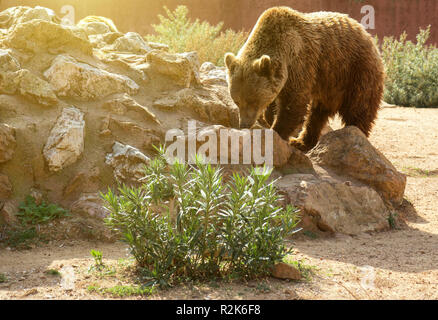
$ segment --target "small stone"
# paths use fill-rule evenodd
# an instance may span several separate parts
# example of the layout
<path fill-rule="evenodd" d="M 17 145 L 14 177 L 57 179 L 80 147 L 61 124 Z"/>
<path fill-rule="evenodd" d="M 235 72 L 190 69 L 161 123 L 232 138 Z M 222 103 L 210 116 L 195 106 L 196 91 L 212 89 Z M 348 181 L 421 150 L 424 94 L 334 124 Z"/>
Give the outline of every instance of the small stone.
<path fill-rule="evenodd" d="M 301 272 L 295 267 L 289 264 L 281 262 L 282 263 L 277 263 L 274 267 L 272 272 L 272 276 L 276 278 L 281 279 L 299 280 L 303 277 L 301 277 Z"/>

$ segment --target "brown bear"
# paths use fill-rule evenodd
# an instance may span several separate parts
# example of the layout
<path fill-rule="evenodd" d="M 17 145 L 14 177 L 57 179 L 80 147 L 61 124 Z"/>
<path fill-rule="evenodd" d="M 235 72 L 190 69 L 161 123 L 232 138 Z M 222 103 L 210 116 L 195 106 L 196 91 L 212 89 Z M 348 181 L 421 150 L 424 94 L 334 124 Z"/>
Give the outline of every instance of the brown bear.
<path fill-rule="evenodd" d="M 243 47 L 236 56 L 231 53 L 225 54 L 225 62 L 228 72 L 227 77 L 231 96 L 240 110 L 240 128 L 251 128 L 259 117 L 264 117 L 283 139 L 289 139 L 293 131 L 303 124 L 303 129 L 297 138 L 290 138 L 290 144 L 305 152 L 314 147 L 318 141 L 322 129 L 330 118 L 339 113 L 345 126 L 357 126 L 365 135 L 369 135 L 382 99 L 384 84 L 384 68 L 380 54 L 374 40 L 361 24 L 343 14 L 328 12 L 320 12 L 304 14 L 287 7 L 275 7 L 265 11 L 260 17 Z"/>

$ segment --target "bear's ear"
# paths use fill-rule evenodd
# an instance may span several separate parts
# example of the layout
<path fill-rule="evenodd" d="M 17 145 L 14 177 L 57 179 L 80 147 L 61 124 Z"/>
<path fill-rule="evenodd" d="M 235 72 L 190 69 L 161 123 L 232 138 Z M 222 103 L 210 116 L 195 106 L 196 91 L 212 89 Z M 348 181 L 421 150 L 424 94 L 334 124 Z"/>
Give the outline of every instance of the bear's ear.
<path fill-rule="evenodd" d="M 234 69 L 236 60 L 237 60 L 236 56 L 232 53 L 226 53 L 225 56 L 224 61 L 227 68 L 232 72 Z"/>
<path fill-rule="evenodd" d="M 261 76 L 269 77 L 271 74 L 271 59 L 269 56 L 265 55 L 262 56 L 262 57 L 256 60 L 255 60 L 253 65 L 255 69 L 256 72 Z"/>

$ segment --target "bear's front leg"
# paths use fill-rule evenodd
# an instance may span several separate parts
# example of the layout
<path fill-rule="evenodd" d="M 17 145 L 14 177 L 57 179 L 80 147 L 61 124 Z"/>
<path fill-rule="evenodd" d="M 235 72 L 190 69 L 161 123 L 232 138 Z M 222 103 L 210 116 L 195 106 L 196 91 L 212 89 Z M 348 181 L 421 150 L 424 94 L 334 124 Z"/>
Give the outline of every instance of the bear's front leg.
<path fill-rule="evenodd" d="M 284 97 L 284 96 L 277 100 L 277 111 L 276 120 L 273 128 L 284 140 L 288 140 L 295 131 L 302 126 L 307 112 L 309 102 L 307 98 L 299 99 L 296 96 L 295 99 L 291 99 L 291 97 Z"/>
<path fill-rule="evenodd" d="M 325 108 L 320 104 L 311 107 L 305 121 L 303 128 L 298 138 L 290 138 L 289 144 L 304 152 L 306 152 L 313 148 L 317 144 L 322 130 L 326 124 L 330 115 L 330 111 Z"/>

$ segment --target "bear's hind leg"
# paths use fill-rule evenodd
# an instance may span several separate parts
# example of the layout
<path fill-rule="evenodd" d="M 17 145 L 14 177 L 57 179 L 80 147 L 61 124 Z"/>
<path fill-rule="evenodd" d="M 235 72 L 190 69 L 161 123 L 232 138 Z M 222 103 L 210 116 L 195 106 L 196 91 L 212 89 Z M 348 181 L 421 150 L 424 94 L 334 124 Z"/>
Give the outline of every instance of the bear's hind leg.
<path fill-rule="evenodd" d="M 384 87 L 384 78 L 383 67 L 377 58 L 373 65 L 372 65 L 367 68 L 359 68 L 360 64 L 355 64 L 356 69 L 352 70 L 351 73 L 353 76 L 343 98 L 343 101 L 339 110 L 339 113 L 345 126 L 356 126 L 368 137 L 375 121 L 382 99 Z M 366 61 L 365 57 L 363 60 Z"/>
<path fill-rule="evenodd" d="M 290 144 L 300 150 L 306 152 L 313 148 L 317 144 L 322 130 L 326 124 L 329 118 L 332 114 L 332 112 L 319 103 L 311 108 L 307 117 L 306 118 L 303 128 L 298 138 L 294 138 L 290 139 Z"/>
<path fill-rule="evenodd" d="M 346 98 L 339 111 L 342 121 L 345 126 L 356 126 L 368 137 L 376 119 L 381 100 L 381 91 L 377 89 L 377 92 L 368 92 L 364 94 L 357 93 L 352 93 L 348 96 Z"/>

